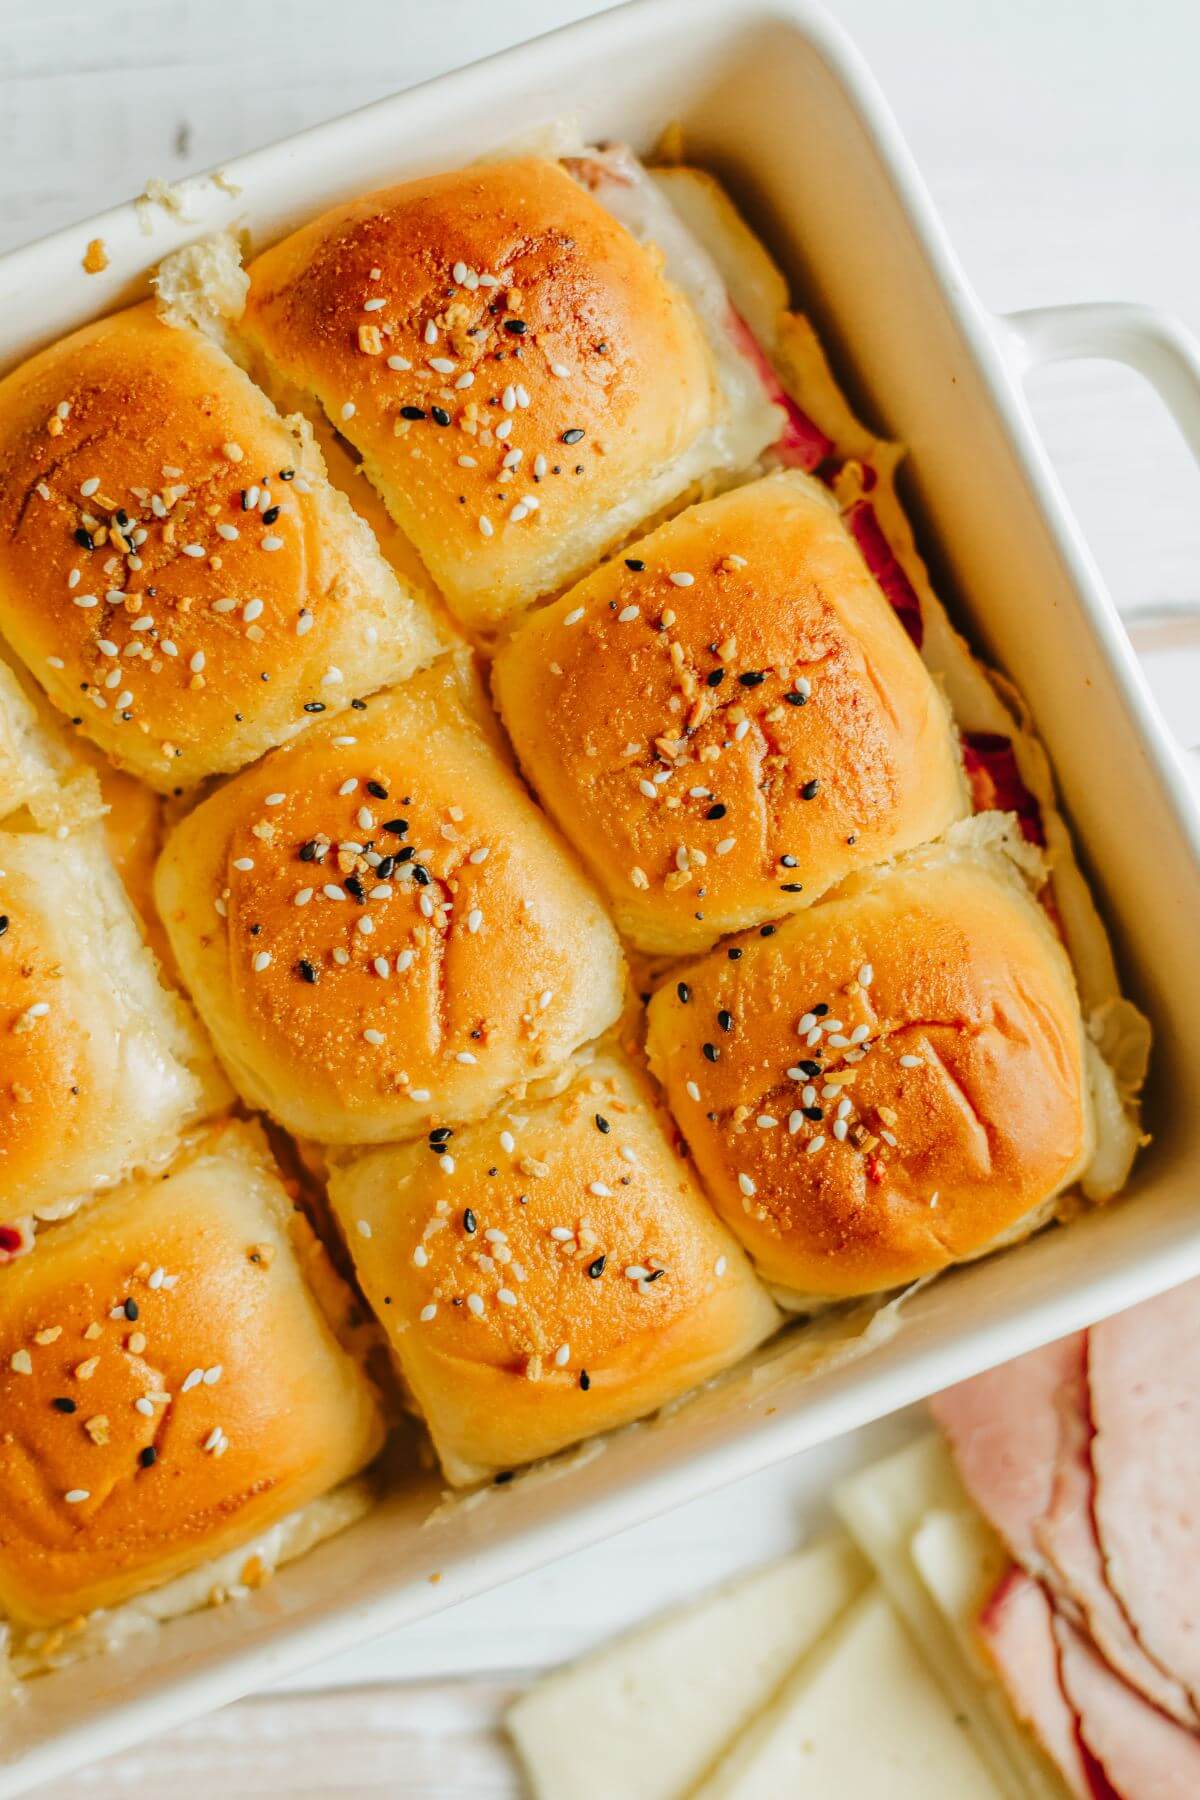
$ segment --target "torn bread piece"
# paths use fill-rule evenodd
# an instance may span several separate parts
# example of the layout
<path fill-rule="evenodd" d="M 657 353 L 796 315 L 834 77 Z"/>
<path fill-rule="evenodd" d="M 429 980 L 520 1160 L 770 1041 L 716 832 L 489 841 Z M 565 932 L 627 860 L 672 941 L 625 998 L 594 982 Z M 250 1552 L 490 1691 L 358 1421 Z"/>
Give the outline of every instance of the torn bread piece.
<path fill-rule="evenodd" d="M 687 1607 L 657 1619 L 541 1681 L 511 1708 L 506 1720 L 535 1800 L 674 1800 L 693 1791 L 732 1740 L 763 1710 L 793 1667 L 854 1603 L 867 1584 L 867 1566 L 846 1537 L 832 1537 L 747 1575 Z"/>

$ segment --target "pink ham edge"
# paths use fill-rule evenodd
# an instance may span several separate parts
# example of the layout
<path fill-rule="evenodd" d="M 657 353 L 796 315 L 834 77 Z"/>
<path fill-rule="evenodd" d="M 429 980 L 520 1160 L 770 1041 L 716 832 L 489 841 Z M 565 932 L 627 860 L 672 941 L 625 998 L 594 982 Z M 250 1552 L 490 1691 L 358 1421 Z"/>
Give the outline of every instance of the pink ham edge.
<path fill-rule="evenodd" d="M 783 465 L 812 473 L 835 453 L 835 443 L 804 411 L 785 389 L 770 360 L 752 329 L 731 302 L 728 310 L 727 329 L 739 352 L 754 366 L 769 400 L 785 413 L 785 427 L 780 437 L 770 449 Z"/>
<path fill-rule="evenodd" d="M 1099 1764 L 1120 1800 L 1195 1800 L 1200 1791 L 1200 1739 L 1151 1706 L 1110 1669 L 1083 1635 L 1058 1615 L 1053 1624 L 1059 1647 L 1062 1688 L 1076 1713 L 1084 1745 Z"/>
<path fill-rule="evenodd" d="M 1091 1451 L 1095 1483 L 1095 1522 L 1107 1578 L 1137 1637 L 1150 1656 L 1180 1682 L 1195 1702 L 1200 1694 L 1200 1380 L 1200 1282 L 1195 1280 L 1094 1327 L 1089 1335 L 1088 1372 L 1095 1431 Z"/>
<path fill-rule="evenodd" d="M 1008 1570 L 980 1613 L 977 1629 L 987 1655 L 1002 1684 L 1014 1713 L 1053 1763 L 1076 1800 L 1113 1800 L 1113 1790 L 1087 1751 L 1080 1737 L 1078 1720 L 1062 1689 L 1051 1605 L 1042 1587 L 1015 1565 Z"/>
<path fill-rule="evenodd" d="M 1071 1596 L 1097 1649 L 1119 1676 L 1185 1727 L 1194 1729 L 1198 1721 L 1185 1690 L 1145 1654 L 1107 1582 L 1093 1515 L 1094 1480 L 1091 1459 L 1092 1424 L 1087 1379 L 1087 1344 L 1080 1338 L 1072 1374 L 1058 1396 L 1060 1433 L 1049 1507 L 1032 1527 L 1034 1542 L 1053 1570 L 1053 1589 Z"/>
<path fill-rule="evenodd" d="M 930 1410 L 947 1438 L 963 1484 L 1015 1560 L 1034 1577 L 1051 1573 L 1034 1535 L 1034 1523 L 1049 1509 L 1060 1431 L 1057 1394 L 1069 1382 L 1083 1352 L 1083 1333 L 1034 1351 L 947 1390 L 931 1399 Z"/>
<path fill-rule="evenodd" d="M 995 810 L 1016 813 L 1023 837 L 1043 848 L 1046 842 L 1040 804 L 1021 778 L 1011 738 L 997 732 L 962 732 L 963 760 L 970 782 L 976 811 Z"/>
<path fill-rule="evenodd" d="M 868 567 L 917 649 L 922 647 L 924 631 L 919 599 L 906 572 L 881 527 L 874 507 L 869 501 L 861 499 L 853 503 L 842 515 L 859 548 Z"/>

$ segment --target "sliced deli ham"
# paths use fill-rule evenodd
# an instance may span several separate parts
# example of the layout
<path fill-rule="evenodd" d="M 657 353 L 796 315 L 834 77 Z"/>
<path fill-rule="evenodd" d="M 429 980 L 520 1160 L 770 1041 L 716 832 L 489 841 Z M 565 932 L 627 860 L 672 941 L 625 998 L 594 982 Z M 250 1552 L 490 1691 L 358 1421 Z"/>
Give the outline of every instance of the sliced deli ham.
<path fill-rule="evenodd" d="M 1070 1597 L 1070 1611 L 1077 1610 L 1096 1646 L 1114 1670 L 1154 1704 L 1191 1729 L 1199 1722 L 1186 1691 L 1151 1659 L 1140 1644 L 1107 1581 L 1093 1514 L 1094 1482 L 1091 1458 L 1092 1427 L 1087 1378 L 1087 1345 L 1079 1339 L 1069 1380 L 1059 1393 L 1060 1434 L 1049 1507 L 1033 1526 L 1034 1539 L 1050 1566 L 1054 1589 Z"/>
<path fill-rule="evenodd" d="M 1078 1333 L 944 1391 L 930 1402 L 932 1413 L 945 1434 L 964 1486 L 1016 1561 L 1032 1576 L 1050 1578 L 1053 1573 L 1035 1535 L 1034 1525 L 1049 1509 L 1053 1492 L 1060 1431 L 1058 1394 L 1072 1383 L 1083 1353 L 1083 1335 Z"/>
<path fill-rule="evenodd" d="M 1078 1719 L 1080 1736 L 1120 1800 L 1194 1800 L 1200 1792 L 1200 1739 L 1151 1706 L 1113 1672 L 1085 1636 L 1059 1615 L 1054 1620 L 1063 1690 Z"/>
<path fill-rule="evenodd" d="M 1051 1604 L 1043 1588 L 1020 1568 L 1011 1566 L 984 1607 L 978 1622 L 978 1633 L 984 1649 L 1003 1686 L 1016 1717 L 1030 1731 L 1060 1773 L 1070 1793 L 1079 1800 L 1110 1800 L 1111 1791 L 1082 1744 L 1075 1712 L 1062 1691 Z"/>
<path fill-rule="evenodd" d="M 1200 1693 L 1200 1282 L 1194 1281 L 1096 1326 L 1089 1334 L 1088 1371 L 1094 1429 L 1091 1451 L 1095 1482 L 1094 1513 L 1107 1578 L 1145 1651 L 1185 1687 L 1195 1703 Z M 1200 1794 L 1199 1772 L 1190 1793 Z"/>

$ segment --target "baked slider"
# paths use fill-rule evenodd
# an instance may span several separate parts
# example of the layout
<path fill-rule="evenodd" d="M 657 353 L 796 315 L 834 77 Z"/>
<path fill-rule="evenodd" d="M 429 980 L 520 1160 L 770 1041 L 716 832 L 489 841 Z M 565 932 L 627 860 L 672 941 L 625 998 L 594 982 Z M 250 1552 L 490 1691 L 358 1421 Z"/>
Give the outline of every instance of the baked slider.
<path fill-rule="evenodd" d="M 796 1306 L 893 1288 L 1014 1240 L 1043 1223 L 1089 1162 L 1095 1133 L 1083 1032 L 1072 970 L 1052 927 L 1020 874 L 1020 843 L 1000 836 L 1001 816 L 989 815 L 889 868 L 855 875 L 819 905 L 712 954 L 663 985 L 650 1004 L 648 1054 L 718 1210 L 752 1256 L 761 1275 Z"/>
<path fill-rule="evenodd" d="M 233 1121 L 200 1135 L 163 1178 L 123 1186 L 46 1234 L 35 1254 L 2 1271 L 0 1295 L 0 1612 L 23 1626 L 42 1626 L 122 1602 L 234 1547 L 359 1471 L 381 1446 L 382 1426 L 374 1392 L 338 1337 L 322 1303 L 345 1308 L 346 1295 L 302 1215 L 293 1208 L 258 1127 Z"/>
<path fill-rule="evenodd" d="M 735 1362 L 775 1329 L 779 1316 L 736 1245 L 711 1211 L 641 1078 L 618 1055 L 604 1051 L 574 1073 L 567 1086 L 458 1130 L 436 1126 L 425 1141 L 369 1151 L 333 1174 L 329 1193 L 368 1299 L 388 1334 L 398 1364 L 450 1481 L 463 1484 L 546 1455 L 585 1437 L 640 1417 Z"/>
<path fill-rule="evenodd" d="M 269 386 L 311 395 L 362 456 L 366 471 L 460 618 L 480 632 L 495 630 L 516 609 L 567 584 L 611 546 L 706 475 L 747 466 L 779 434 L 782 417 L 745 359 L 713 356 L 695 308 L 664 273 L 662 252 L 639 241 L 587 188 L 587 162 L 566 167 L 545 157 L 524 157 L 416 179 L 335 208 L 258 257 L 249 268 L 250 292 L 238 329 Z"/>
<path fill-rule="evenodd" d="M 0 384 L 0 630 L 56 705 L 118 764 L 164 792 L 240 766 L 303 728 L 315 712 L 341 711 L 359 693 L 402 678 L 435 656 L 442 641 L 431 614 L 400 585 L 346 499 L 329 487 L 307 425 L 285 420 L 216 345 L 189 327 L 168 325 L 148 302 L 82 329 L 24 364 Z"/>
<path fill-rule="evenodd" d="M 226 1102 L 230 1097 L 202 1034 L 180 997 L 164 987 L 99 832 L 94 826 L 61 840 L 31 832 L 0 830 L 0 1259 L 22 1247 L 22 1218 L 50 1218 L 72 1209 L 94 1190 L 113 1185 L 138 1168 L 156 1167 L 170 1155 L 182 1130 Z"/>
<path fill-rule="evenodd" d="M 779 473 L 690 508 L 527 619 L 495 660 L 493 690 L 527 776 L 609 897 L 621 929 L 641 950 L 669 954 L 695 953 L 726 933 L 805 907 L 845 875 L 935 837 L 970 808 L 948 707 L 847 532 L 827 491 L 802 473 Z"/>
<path fill-rule="evenodd" d="M 513 1087 L 560 1065 L 579 1045 L 613 1024 L 622 1004 L 623 968 L 618 940 L 600 903 L 517 779 L 469 656 L 463 653 L 275 752 L 203 801 L 170 835 L 155 878 L 158 906 L 186 983 L 240 1094 L 300 1135 L 335 1144 L 379 1142 L 416 1133 L 434 1116 L 451 1122 L 486 1113 Z"/>

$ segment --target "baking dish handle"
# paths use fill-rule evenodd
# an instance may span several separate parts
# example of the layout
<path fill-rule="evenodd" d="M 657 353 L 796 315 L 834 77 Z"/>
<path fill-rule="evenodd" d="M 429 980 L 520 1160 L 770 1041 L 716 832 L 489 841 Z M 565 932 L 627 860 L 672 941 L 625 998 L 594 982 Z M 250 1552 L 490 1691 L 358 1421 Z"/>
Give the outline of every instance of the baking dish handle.
<path fill-rule="evenodd" d="M 1082 303 L 1031 308 L 1003 315 L 1000 320 L 1005 344 L 1021 376 L 1054 362 L 1093 359 L 1116 361 L 1133 368 L 1153 385 L 1175 420 L 1196 459 L 1200 462 L 1200 343 L 1176 315 L 1152 306 L 1124 303 Z"/>

